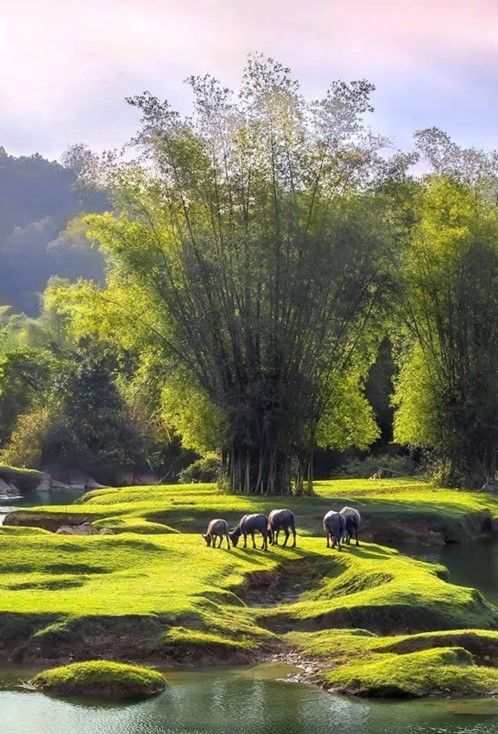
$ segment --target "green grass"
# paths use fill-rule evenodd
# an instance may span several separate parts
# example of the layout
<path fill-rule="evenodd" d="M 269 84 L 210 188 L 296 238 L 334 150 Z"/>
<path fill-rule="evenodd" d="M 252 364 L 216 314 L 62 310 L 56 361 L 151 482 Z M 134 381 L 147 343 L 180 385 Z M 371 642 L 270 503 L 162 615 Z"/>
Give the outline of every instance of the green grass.
<path fill-rule="evenodd" d="M 0 648 L 18 660 L 59 659 L 66 656 L 142 660 L 167 657 L 179 661 L 243 661 L 258 653 L 289 646 L 322 661 L 321 680 L 333 687 L 370 695 L 411 695 L 439 690 L 438 677 L 451 692 L 490 691 L 496 685 L 492 666 L 498 661 L 498 610 L 486 602 L 478 591 L 449 584 L 443 567 L 414 560 L 380 544 L 363 542 L 360 547 L 348 546 L 341 553 L 326 549 L 320 522 L 325 510 L 351 503 L 360 508 L 369 528 L 439 528 L 439 532 L 473 532 L 483 518 L 498 517 L 498 498 L 491 495 L 439 490 L 411 482 L 344 480 L 316 484 L 317 497 L 274 499 L 223 495 L 212 484 L 96 490 L 73 505 L 16 513 L 20 520 L 53 527 L 68 521 L 92 520 L 98 527 L 111 527 L 116 535 L 94 536 L 60 536 L 41 529 L 6 526 L 0 530 L 2 573 L 0 577 Z M 267 553 L 256 549 L 208 549 L 199 535 L 212 517 L 224 517 L 232 523 L 251 510 L 269 511 L 274 506 L 288 506 L 295 512 L 301 532 L 297 548 L 273 548 Z M 404 671 L 398 692 L 391 687 L 396 664 Z"/>
<path fill-rule="evenodd" d="M 498 670 L 494 668 L 476 666 L 469 652 L 462 648 L 452 648 L 448 647 L 407 654 L 401 658 L 395 654 L 380 656 L 374 661 L 347 664 L 332 670 L 323 676 L 328 685 L 335 689 L 363 696 L 404 697 L 414 697 L 428 695 L 484 695 L 498 692 Z"/>
<path fill-rule="evenodd" d="M 498 518 L 498 497 L 492 494 L 435 489 L 425 483 L 408 480 L 364 480 L 346 479 L 315 483 L 316 497 L 283 497 L 273 498 L 222 494 L 213 484 L 175 485 L 102 489 L 87 493 L 74 504 L 69 506 L 39 508 L 23 511 L 23 518 L 31 517 L 33 524 L 42 510 L 46 523 L 51 518 L 56 522 L 93 520 L 118 532 L 127 523 L 139 532 L 158 532 L 162 525 L 184 532 L 202 532 L 212 517 L 225 517 L 230 524 L 235 524 L 245 512 L 267 512 L 276 507 L 289 507 L 296 515 L 299 533 L 307 535 L 322 534 L 322 517 L 330 509 L 338 509 L 347 504 L 353 504 L 361 511 L 363 518 L 363 535 L 382 543 L 390 543 L 413 538 L 420 541 L 436 539 L 467 540 L 474 538 L 486 523 Z"/>
<path fill-rule="evenodd" d="M 141 667 L 126 664 L 104 661 L 89 661 L 81 663 L 77 663 L 61 666 L 38 673 L 32 680 L 32 684 L 43 691 L 57 694 L 68 695 L 88 696 L 102 698 L 133 699 L 143 699 L 157 694 L 165 689 L 164 677 L 156 671 Z"/>

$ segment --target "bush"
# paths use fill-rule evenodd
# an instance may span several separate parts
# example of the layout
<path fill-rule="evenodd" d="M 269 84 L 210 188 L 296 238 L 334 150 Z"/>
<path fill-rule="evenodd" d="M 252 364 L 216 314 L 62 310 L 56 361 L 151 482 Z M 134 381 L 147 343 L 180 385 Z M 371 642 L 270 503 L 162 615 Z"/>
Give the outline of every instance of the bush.
<path fill-rule="evenodd" d="M 383 469 L 393 473 L 393 476 L 407 475 L 405 476 L 419 475 L 425 471 L 426 467 L 424 462 L 417 462 L 412 455 L 381 455 L 377 456 L 369 455 L 363 458 L 353 458 L 335 472 L 333 476 L 339 476 L 361 478 L 368 478 L 374 475 L 378 471 Z"/>
<path fill-rule="evenodd" d="M 179 483 L 183 484 L 216 482 L 220 476 L 221 470 L 221 462 L 219 457 L 211 456 L 199 459 L 191 464 L 180 472 L 179 477 Z"/>

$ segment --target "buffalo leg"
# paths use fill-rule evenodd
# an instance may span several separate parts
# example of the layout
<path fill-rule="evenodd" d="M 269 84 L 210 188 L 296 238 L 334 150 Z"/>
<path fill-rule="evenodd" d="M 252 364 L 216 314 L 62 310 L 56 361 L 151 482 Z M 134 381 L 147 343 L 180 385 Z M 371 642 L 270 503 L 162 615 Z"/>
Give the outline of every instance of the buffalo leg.
<path fill-rule="evenodd" d="M 293 538 L 293 546 L 291 547 L 296 547 L 296 532 L 295 528 L 292 528 Z"/>
<path fill-rule="evenodd" d="M 284 531 L 285 533 L 285 539 L 283 544 L 284 548 L 286 546 L 290 535 L 288 527 L 286 527 Z"/>
<path fill-rule="evenodd" d="M 227 542 L 227 546 L 229 550 L 231 546 L 230 545 L 230 541 L 228 533 L 226 533 L 225 536 Z"/>
<path fill-rule="evenodd" d="M 255 536 L 254 532 L 251 533 L 252 541 L 252 547 L 255 548 L 256 548 Z"/>
<path fill-rule="evenodd" d="M 247 533 L 244 533 L 244 548 L 248 547 L 247 546 Z"/>

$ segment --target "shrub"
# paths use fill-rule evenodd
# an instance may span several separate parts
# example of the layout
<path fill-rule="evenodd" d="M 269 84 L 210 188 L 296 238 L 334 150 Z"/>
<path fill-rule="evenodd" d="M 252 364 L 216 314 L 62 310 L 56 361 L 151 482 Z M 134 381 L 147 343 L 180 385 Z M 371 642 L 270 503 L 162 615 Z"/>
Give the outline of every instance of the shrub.
<path fill-rule="evenodd" d="M 197 460 L 181 471 L 179 475 L 179 482 L 183 484 L 214 482 L 218 480 L 221 472 L 221 462 L 218 456 L 209 456 Z"/>
<path fill-rule="evenodd" d="M 412 455 L 381 455 L 377 456 L 369 455 L 363 458 L 356 457 L 350 460 L 344 465 L 334 472 L 334 476 L 340 476 L 360 478 L 368 478 L 375 474 L 378 470 L 383 469 L 393 473 L 394 476 L 404 475 L 409 476 L 422 474 L 426 470 L 425 462 L 417 462 Z"/>

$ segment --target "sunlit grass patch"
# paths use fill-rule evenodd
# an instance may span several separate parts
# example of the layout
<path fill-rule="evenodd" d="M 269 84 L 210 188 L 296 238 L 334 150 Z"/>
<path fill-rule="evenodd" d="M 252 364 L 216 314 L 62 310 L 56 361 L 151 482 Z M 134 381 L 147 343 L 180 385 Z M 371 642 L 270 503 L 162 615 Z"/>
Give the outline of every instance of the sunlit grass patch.
<path fill-rule="evenodd" d="M 94 698 L 129 699 L 144 699 L 162 692 L 166 686 L 164 678 L 161 673 L 142 667 L 100 660 L 72 664 L 61 666 L 38 673 L 32 680 L 34 686 L 45 692 L 62 695 L 87 696 Z"/>

